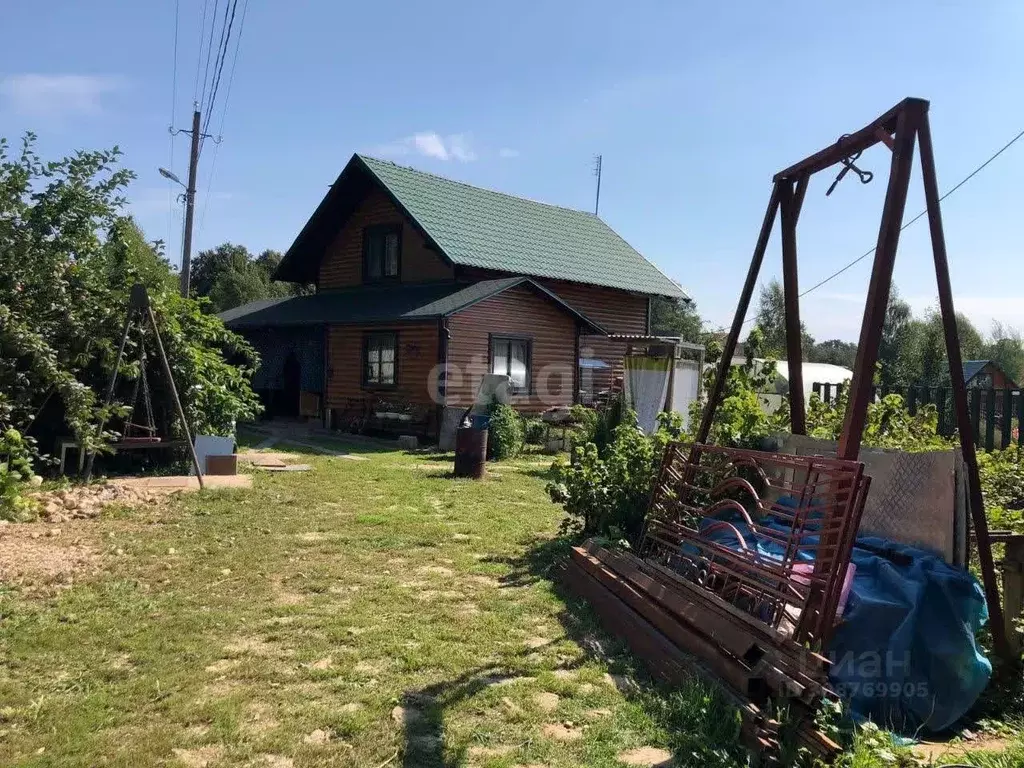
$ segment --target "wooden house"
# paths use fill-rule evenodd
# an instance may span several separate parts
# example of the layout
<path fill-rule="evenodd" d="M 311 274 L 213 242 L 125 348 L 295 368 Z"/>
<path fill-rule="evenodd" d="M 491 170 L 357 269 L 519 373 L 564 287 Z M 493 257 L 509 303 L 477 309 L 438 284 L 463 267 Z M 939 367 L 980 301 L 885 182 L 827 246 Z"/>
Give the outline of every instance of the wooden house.
<path fill-rule="evenodd" d="M 528 413 L 571 403 L 610 387 L 621 369 L 628 338 L 649 336 L 652 297 L 687 298 L 681 289 L 595 215 L 487 190 L 369 157 L 354 155 L 289 248 L 274 277 L 278 280 L 316 284 L 314 295 L 256 302 L 221 313 L 226 324 L 250 338 L 265 360 L 255 385 L 293 413 L 301 403 L 318 403 L 318 416 L 339 428 L 374 415 L 391 414 L 422 425 L 424 432 L 435 435 L 446 411 L 460 411 L 472 403 L 481 377 L 490 372 L 509 374 L 514 384 L 513 405 Z"/>

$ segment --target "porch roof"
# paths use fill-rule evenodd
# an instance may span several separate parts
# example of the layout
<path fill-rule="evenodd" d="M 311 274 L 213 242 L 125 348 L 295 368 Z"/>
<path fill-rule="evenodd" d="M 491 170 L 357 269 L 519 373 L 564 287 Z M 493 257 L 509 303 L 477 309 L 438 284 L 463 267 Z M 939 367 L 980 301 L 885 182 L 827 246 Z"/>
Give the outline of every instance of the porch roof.
<path fill-rule="evenodd" d="M 524 276 L 480 281 L 470 284 L 449 282 L 370 286 L 362 285 L 340 290 L 324 291 L 313 295 L 260 300 L 218 314 L 228 328 L 234 329 L 429 320 L 449 316 L 516 286 L 524 286 L 553 302 L 576 319 L 588 334 L 607 335 L 605 330 L 545 287 Z"/>

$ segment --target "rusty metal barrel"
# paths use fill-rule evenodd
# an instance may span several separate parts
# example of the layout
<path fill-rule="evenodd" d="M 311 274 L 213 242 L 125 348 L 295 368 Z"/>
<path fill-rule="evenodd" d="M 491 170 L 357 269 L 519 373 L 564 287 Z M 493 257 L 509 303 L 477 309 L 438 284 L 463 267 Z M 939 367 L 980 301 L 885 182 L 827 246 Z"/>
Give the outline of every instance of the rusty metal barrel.
<path fill-rule="evenodd" d="M 487 447 L 488 430 L 477 426 L 459 427 L 456 433 L 454 472 L 454 477 L 468 477 L 476 479 L 484 478 Z"/>

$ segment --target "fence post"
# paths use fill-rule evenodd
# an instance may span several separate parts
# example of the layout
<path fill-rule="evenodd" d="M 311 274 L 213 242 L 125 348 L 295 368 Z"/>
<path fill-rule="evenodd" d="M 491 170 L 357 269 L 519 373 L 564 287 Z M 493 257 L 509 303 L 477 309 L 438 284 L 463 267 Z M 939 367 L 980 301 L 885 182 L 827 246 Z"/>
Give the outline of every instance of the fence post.
<path fill-rule="evenodd" d="M 937 431 L 939 435 L 947 436 L 945 413 L 946 397 L 946 388 L 938 388 L 936 394 L 936 406 L 938 414 L 937 419 Z"/>
<path fill-rule="evenodd" d="M 1003 402 L 1001 418 L 1001 443 L 1000 447 L 1004 450 L 1010 446 L 1012 439 L 1013 411 L 1013 390 L 1008 388 L 1003 390 Z"/>
<path fill-rule="evenodd" d="M 912 385 L 908 387 L 906 404 L 908 412 L 911 416 L 915 416 L 917 411 L 917 388 Z"/>
<path fill-rule="evenodd" d="M 1024 448 L 1024 390 L 1017 390 L 1017 418 L 1018 440 L 1018 447 Z"/>
<path fill-rule="evenodd" d="M 985 394 L 986 418 L 985 441 L 985 450 L 989 451 L 993 450 L 995 440 L 994 436 L 996 412 L 995 406 L 996 392 L 995 388 L 989 388 Z"/>
<path fill-rule="evenodd" d="M 980 444 L 981 440 L 980 431 L 980 417 L 981 413 L 980 390 L 972 388 L 969 392 L 970 416 L 971 426 L 972 424 L 973 441 L 976 446 Z"/>

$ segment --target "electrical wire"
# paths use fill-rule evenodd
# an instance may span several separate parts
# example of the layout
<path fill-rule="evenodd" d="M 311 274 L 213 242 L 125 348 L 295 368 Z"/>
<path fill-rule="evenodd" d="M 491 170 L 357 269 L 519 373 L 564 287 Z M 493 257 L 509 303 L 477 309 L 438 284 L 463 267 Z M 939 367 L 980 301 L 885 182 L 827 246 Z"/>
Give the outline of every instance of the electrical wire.
<path fill-rule="evenodd" d="M 177 66 L 178 55 L 180 0 L 175 0 L 175 9 L 173 41 L 171 102 L 168 126 L 169 142 L 169 160 L 168 169 L 174 169 L 174 121 L 176 109 Z M 167 181 L 169 207 L 166 246 L 170 245 L 174 221 L 174 212 L 175 192 L 172 182 Z"/>
<path fill-rule="evenodd" d="M 218 56 L 214 66 L 215 72 L 211 91 L 211 95 L 202 132 L 203 134 L 207 133 L 215 107 L 228 47 L 230 43 L 231 33 L 237 8 L 238 0 L 233 0 L 233 2 L 225 4 L 225 18 L 222 26 L 220 43 L 218 47 Z M 201 152 L 205 135 L 200 140 L 200 152 Z M 227 16 L 230 6 L 230 18 Z"/>
<path fill-rule="evenodd" d="M 939 202 L 944 201 L 969 181 L 1024 136 L 1024 130 L 1022 130 L 955 185 L 939 197 Z M 828 283 L 868 257 L 875 253 L 876 248 L 872 247 L 836 271 L 814 285 L 799 294 L 800 299 Z M 901 226 L 900 231 L 904 231 L 927 214 L 927 209 L 920 212 Z M 744 324 L 754 321 L 757 317 L 745 319 Z"/>
<path fill-rule="evenodd" d="M 203 42 L 205 36 L 206 20 L 209 0 L 204 0 L 199 29 L 199 45 L 193 95 L 193 101 L 195 105 L 199 105 L 199 77 L 202 66 Z"/>
<path fill-rule="evenodd" d="M 248 0 L 243 0 L 243 6 L 239 24 L 238 33 L 235 38 L 236 42 L 226 87 L 224 100 L 217 134 L 218 141 L 215 145 L 208 178 L 206 192 L 203 198 L 203 206 L 200 215 L 199 226 L 197 230 L 197 238 L 202 233 L 209 199 L 215 172 L 220 143 L 219 139 L 223 133 L 239 52 L 247 12 Z"/>
<path fill-rule="evenodd" d="M 209 38 L 206 53 L 206 61 L 204 69 L 203 85 L 199 102 L 199 111 L 203 112 L 206 102 L 206 95 L 209 82 L 211 55 L 213 52 L 213 39 L 216 27 L 217 12 L 219 5 L 219 0 L 214 0 L 214 5 L 209 32 Z"/>

